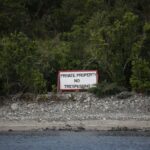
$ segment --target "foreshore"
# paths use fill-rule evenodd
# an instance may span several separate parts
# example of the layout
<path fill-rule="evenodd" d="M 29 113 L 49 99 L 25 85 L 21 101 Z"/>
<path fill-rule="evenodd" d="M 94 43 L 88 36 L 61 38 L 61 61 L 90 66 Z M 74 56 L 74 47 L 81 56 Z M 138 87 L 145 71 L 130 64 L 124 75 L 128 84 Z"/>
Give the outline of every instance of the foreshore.
<path fill-rule="evenodd" d="M 83 130 L 90 131 L 90 130 L 95 131 L 150 131 L 150 97 L 145 95 L 138 94 L 132 93 L 122 93 L 119 95 L 109 97 L 99 98 L 89 93 L 84 92 L 82 93 L 63 93 L 55 95 L 51 93 L 44 95 L 40 95 L 36 96 L 28 93 L 28 94 L 22 96 L 21 94 L 19 95 L 11 96 L 6 99 L 3 98 L 4 102 L 0 109 L 0 132 L 7 131 L 30 131 L 37 130 L 41 131 L 50 130 L 66 130 L 81 131 Z"/>
<path fill-rule="evenodd" d="M 48 123 L 42 122 L 41 123 L 33 121 L 17 122 L 0 122 L 0 131 L 32 131 L 36 130 L 40 131 L 51 130 L 60 130 L 85 131 L 83 130 L 90 131 L 150 131 L 150 121 L 144 121 L 128 120 L 124 121 L 112 120 L 86 120 L 82 121 L 76 121 L 58 122 L 60 121 Z"/>

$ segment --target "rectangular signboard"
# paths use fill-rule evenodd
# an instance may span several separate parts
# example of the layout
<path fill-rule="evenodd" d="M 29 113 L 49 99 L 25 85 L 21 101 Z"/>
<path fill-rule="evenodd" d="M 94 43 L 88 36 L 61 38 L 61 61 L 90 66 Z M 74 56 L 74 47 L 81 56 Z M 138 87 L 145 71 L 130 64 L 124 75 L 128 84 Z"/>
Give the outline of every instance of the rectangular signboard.
<path fill-rule="evenodd" d="M 59 71 L 58 78 L 58 89 L 61 90 L 75 90 L 88 89 L 95 86 L 98 82 L 98 74 L 97 70 L 72 70 L 70 71 Z"/>

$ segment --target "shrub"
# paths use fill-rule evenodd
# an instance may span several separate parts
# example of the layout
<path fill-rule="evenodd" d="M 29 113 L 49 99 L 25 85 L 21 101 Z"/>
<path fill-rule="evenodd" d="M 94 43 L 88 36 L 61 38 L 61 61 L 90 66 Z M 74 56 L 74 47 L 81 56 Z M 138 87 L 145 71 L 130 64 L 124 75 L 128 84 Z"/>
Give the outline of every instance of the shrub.
<path fill-rule="evenodd" d="M 150 55 L 149 51 L 150 45 L 150 24 L 146 24 L 144 27 L 145 34 L 143 38 L 134 45 L 133 49 L 133 53 L 132 70 L 132 75 L 130 81 L 131 84 L 133 89 L 134 90 L 138 92 L 142 92 L 149 93 L 150 91 Z"/>
<path fill-rule="evenodd" d="M 39 57 L 38 58 L 37 48 L 35 42 L 31 40 L 25 35 L 22 33 L 15 33 L 8 36 L 10 37 L 5 37 L 0 40 L 0 89 L 2 89 L 0 94 L 8 94 L 15 93 L 20 91 L 39 92 L 44 92 L 45 90 L 45 80 L 44 82 L 43 76 L 38 68 L 37 64 Z"/>
<path fill-rule="evenodd" d="M 116 83 L 109 83 L 105 81 L 102 82 L 98 84 L 97 85 L 97 86 L 90 89 L 89 88 L 89 92 L 96 94 L 98 97 L 108 96 L 109 95 L 113 95 L 121 92 L 125 90 L 125 88 L 117 85 Z"/>

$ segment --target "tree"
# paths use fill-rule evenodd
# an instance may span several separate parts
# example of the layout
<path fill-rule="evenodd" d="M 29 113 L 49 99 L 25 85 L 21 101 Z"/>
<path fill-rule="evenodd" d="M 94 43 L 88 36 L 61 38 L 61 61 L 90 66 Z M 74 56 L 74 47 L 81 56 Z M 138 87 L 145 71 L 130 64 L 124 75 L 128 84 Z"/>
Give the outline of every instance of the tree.
<path fill-rule="evenodd" d="M 27 24 L 28 16 L 26 13 L 26 10 L 24 6 L 24 0 L 19 0 L 21 1 L 15 0 L 0 0 L 0 35 L 7 35 L 11 33 L 12 32 L 18 31 L 17 32 L 21 31 L 25 31 L 25 25 Z"/>

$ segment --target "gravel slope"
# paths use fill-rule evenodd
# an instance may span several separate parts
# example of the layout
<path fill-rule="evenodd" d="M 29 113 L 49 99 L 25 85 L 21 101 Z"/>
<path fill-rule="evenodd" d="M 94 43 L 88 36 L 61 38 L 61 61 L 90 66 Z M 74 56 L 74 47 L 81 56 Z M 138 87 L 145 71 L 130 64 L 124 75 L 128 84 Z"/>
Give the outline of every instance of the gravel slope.
<path fill-rule="evenodd" d="M 2 97 L 0 98 L 1 102 L 4 101 L 3 105 L 1 105 L 0 110 L 0 122 L 11 121 L 34 121 L 41 122 L 64 121 L 71 121 L 94 120 L 133 120 L 150 121 L 150 97 L 139 94 L 131 93 L 122 93 L 118 95 L 103 98 L 99 98 L 89 93 L 84 92 L 80 93 L 60 93 L 56 95 L 51 93 L 44 95 L 40 95 L 36 96 L 29 93 L 23 95 L 19 94 L 5 98 Z"/>

